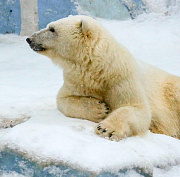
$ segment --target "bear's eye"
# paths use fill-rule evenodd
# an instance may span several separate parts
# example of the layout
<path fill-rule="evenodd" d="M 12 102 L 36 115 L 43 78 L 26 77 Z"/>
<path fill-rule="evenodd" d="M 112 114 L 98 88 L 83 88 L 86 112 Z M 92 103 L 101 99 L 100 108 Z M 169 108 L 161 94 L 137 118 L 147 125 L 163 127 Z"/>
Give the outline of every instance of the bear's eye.
<path fill-rule="evenodd" d="M 49 30 L 52 32 L 55 32 L 55 29 L 51 27 Z"/>

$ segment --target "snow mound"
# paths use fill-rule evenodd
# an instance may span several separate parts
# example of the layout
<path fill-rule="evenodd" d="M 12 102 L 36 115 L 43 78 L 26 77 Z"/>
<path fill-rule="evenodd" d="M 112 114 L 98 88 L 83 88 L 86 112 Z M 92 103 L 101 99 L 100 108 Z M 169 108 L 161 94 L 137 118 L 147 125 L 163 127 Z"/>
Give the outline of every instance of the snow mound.
<path fill-rule="evenodd" d="M 21 152 L 33 160 L 42 163 L 46 162 L 46 164 L 55 163 L 60 163 L 62 162 L 75 168 L 81 168 L 85 170 L 96 172 L 107 171 L 112 171 L 114 172 L 121 169 L 137 167 L 150 170 L 152 171 L 153 167 L 164 168 L 168 166 L 177 165 L 180 161 L 180 141 L 164 135 L 156 135 L 149 132 L 142 136 L 131 137 L 118 142 L 111 141 L 100 137 L 94 133 L 94 127 L 96 123 L 84 120 L 68 118 L 63 115 L 57 110 L 45 110 L 37 113 L 26 122 L 9 129 L 1 138 L 1 146 L 7 148 Z"/>

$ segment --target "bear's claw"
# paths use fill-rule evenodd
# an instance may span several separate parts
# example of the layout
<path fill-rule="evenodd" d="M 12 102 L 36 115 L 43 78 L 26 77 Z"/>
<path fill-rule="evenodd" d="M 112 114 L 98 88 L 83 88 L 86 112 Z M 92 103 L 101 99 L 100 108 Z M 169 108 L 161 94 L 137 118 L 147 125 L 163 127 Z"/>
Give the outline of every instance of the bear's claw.
<path fill-rule="evenodd" d="M 122 124 L 118 123 L 114 125 L 110 122 L 108 121 L 110 120 L 106 119 L 104 120 L 98 124 L 95 128 L 95 132 L 102 137 L 106 138 L 113 141 L 119 141 L 123 139 L 132 135 L 132 133 L 129 126 L 126 124 Z"/>

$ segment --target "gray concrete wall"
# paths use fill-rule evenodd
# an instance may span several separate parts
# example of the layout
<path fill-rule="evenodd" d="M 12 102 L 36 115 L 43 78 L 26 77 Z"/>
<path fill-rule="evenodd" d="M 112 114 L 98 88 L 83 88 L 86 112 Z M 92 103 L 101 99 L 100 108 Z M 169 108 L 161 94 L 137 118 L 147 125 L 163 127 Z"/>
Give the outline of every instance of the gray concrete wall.
<path fill-rule="evenodd" d="M 21 10 L 21 31 L 20 35 L 27 36 L 31 35 L 32 34 L 36 31 L 38 31 L 39 27 L 38 29 L 38 11 L 37 0 L 20 0 Z"/>

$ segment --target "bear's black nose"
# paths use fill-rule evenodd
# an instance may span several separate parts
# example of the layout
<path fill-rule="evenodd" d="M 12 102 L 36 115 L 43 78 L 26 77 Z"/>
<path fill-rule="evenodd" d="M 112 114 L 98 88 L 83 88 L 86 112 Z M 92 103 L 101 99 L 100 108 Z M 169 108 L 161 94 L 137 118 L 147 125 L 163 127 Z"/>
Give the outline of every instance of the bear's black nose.
<path fill-rule="evenodd" d="M 27 38 L 26 40 L 28 44 L 31 44 L 32 42 L 30 38 Z"/>

